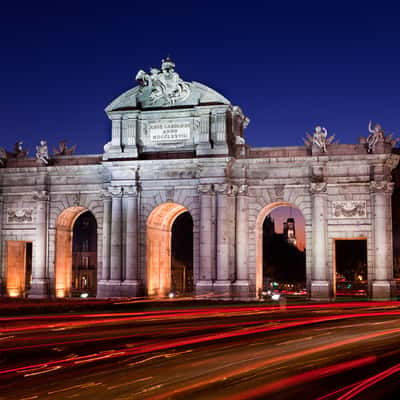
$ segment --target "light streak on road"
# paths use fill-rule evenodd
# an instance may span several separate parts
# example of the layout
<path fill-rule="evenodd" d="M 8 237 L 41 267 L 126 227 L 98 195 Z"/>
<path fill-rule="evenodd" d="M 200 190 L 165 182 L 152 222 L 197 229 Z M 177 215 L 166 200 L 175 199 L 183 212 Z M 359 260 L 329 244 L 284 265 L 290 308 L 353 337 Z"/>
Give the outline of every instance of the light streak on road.
<path fill-rule="evenodd" d="M 18 382 L 25 391 L 11 400 L 20 400 L 33 394 L 43 398 L 50 394 L 59 400 L 79 396 L 86 399 L 96 398 L 95 393 L 110 392 L 109 399 L 127 398 L 161 400 L 170 398 L 189 399 L 202 399 L 216 398 L 207 395 L 209 388 L 219 387 L 218 398 L 241 399 L 273 395 L 280 387 L 291 388 L 295 391 L 311 382 L 320 382 L 324 377 L 343 376 L 349 370 L 372 371 L 369 375 L 359 375 L 356 382 L 345 381 L 329 388 L 330 393 L 319 392 L 319 400 L 350 399 L 389 377 L 399 372 L 399 365 L 378 372 L 370 366 L 377 365 L 382 369 L 382 357 L 397 357 L 391 346 L 399 341 L 400 303 L 362 302 L 352 306 L 345 304 L 290 305 L 284 310 L 275 306 L 221 306 L 181 309 L 153 310 L 142 312 L 79 314 L 0 318 L 3 336 L 0 336 L 0 383 L 19 391 Z M 40 383 L 40 391 L 33 393 L 26 390 L 35 382 Z M 242 387 L 239 382 L 255 382 Z M 46 391 L 46 378 L 51 386 Z M 68 387 L 62 381 L 67 376 Z M 89 382 L 97 385 L 82 386 Z M 73 330 L 67 332 L 58 329 Z"/>
<path fill-rule="evenodd" d="M 314 370 L 309 371 L 273 382 L 239 394 L 229 397 L 229 400 L 246 400 L 263 395 L 264 396 L 279 390 L 285 390 L 290 387 L 301 384 L 303 385 L 316 380 L 346 371 L 373 363 L 376 361 L 376 357 L 372 356 L 356 360 L 344 362 Z"/>
<path fill-rule="evenodd" d="M 365 379 L 358 383 L 350 390 L 341 396 L 336 399 L 338 400 L 349 400 L 353 398 L 362 392 L 390 376 L 399 372 L 400 372 L 400 364 L 398 364 L 381 372 L 371 377 Z"/>

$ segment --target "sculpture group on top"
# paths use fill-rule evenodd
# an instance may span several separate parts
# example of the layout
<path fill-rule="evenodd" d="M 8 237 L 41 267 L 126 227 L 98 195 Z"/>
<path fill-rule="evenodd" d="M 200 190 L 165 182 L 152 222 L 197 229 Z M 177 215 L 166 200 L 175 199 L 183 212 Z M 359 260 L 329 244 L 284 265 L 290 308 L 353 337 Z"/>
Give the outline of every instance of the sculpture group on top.
<path fill-rule="evenodd" d="M 149 74 L 142 70 L 137 73 L 136 79 L 140 86 L 140 90 L 139 94 L 148 105 L 157 106 L 173 105 L 177 102 L 186 100 L 191 93 L 190 86 L 180 78 L 179 74 L 174 70 L 175 64 L 168 56 L 162 63 L 161 70 L 155 67 L 151 68 Z"/>
<path fill-rule="evenodd" d="M 360 143 L 366 145 L 367 151 L 369 153 L 373 153 L 377 151 L 376 147 L 379 143 L 383 143 L 390 144 L 393 148 L 397 144 L 400 139 L 396 138 L 393 138 L 393 134 L 386 135 L 385 137 L 384 130 L 381 125 L 377 123 L 374 126 L 370 120 L 368 126 L 369 136 L 360 138 Z M 334 142 L 335 138 L 335 135 L 328 136 L 328 132 L 326 128 L 320 126 L 316 126 L 313 135 L 311 135 L 306 131 L 306 137 L 307 138 L 303 139 L 306 146 L 310 148 L 315 147 L 319 151 L 323 153 L 327 153 L 327 145 L 332 144 L 337 144 L 338 140 Z"/>
<path fill-rule="evenodd" d="M 23 141 L 19 141 L 14 144 L 14 151 L 8 151 L 0 146 L 0 166 L 5 166 L 8 160 L 22 160 L 28 158 L 29 150 L 23 148 Z M 36 147 L 35 159 L 39 161 L 45 165 L 49 164 L 50 159 L 47 141 L 42 139 Z M 59 149 L 53 149 L 53 156 L 65 156 L 72 155 L 76 149 L 76 145 L 68 147 L 67 145 L 67 141 L 59 141 Z"/>

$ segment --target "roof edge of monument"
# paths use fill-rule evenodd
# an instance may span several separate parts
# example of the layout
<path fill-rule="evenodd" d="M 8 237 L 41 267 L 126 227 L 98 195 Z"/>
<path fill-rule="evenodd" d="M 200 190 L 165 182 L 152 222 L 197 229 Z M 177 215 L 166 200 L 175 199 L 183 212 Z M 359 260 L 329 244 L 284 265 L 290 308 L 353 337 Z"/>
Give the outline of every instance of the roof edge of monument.
<path fill-rule="evenodd" d="M 105 112 L 109 113 L 117 111 L 143 110 L 166 109 L 173 109 L 212 105 L 231 105 L 230 101 L 220 93 L 204 84 L 194 81 L 192 82 L 186 82 L 192 93 L 188 99 L 184 101 L 178 101 L 173 104 L 165 105 L 154 104 L 154 105 L 143 104 L 140 98 L 140 86 L 136 86 L 126 91 L 116 98 L 105 108 Z"/>

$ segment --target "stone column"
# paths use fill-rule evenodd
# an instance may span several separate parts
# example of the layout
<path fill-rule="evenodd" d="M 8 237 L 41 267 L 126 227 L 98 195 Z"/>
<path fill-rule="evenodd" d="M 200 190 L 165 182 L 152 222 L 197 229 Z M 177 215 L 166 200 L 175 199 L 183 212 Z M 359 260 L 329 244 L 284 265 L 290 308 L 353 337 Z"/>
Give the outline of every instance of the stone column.
<path fill-rule="evenodd" d="M 49 197 L 47 191 L 35 192 L 34 199 L 36 202 L 36 237 L 34 250 L 35 252 L 34 258 L 35 262 L 32 266 L 32 280 L 31 289 L 29 293 L 29 297 L 48 297 L 48 277 L 46 271 L 47 254 L 48 216 L 48 211 Z"/>
<path fill-rule="evenodd" d="M 122 128 L 122 144 L 123 156 L 126 158 L 137 158 L 138 154 L 136 143 L 137 127 L 137 114 L 129 114 L 124 116 Z"/>
<path fill-rule="evenodd" d="M 245 299 L 249 298 L 249 288 L 248 265 L 248 198 L 247 185 L 240 185 L 237 192 L 236 211 L 236 247 L 235 245 L 236 253 L 236 280 L 233 285 L 234 287 L 234 296 Z"/>
<path fill-rule="evenodd" d="M 120 187 L 111 188 L 112 197 L 111 214 L 111 236 L 110 259 L 110 284 L 112 285 L 111 292 L 114 296 L 120 296 L 120 287 L 122 276 L 122 193 L 123 193 Z"/>
<path fill-rule="evenodd" d="M 103 155 L 103 159 L 107 159 L 111 157 L 111 158 L 117 154 L 119 156 L 122 151 L 121 143 L 122 129 L 122 116 L 119 114 L 108 115 L 112 123 L 112 128 L 111 141 L 104 146 L 105 154 Z"/>
<path fill-rule="evenodd" d="M 212 112 L 211 117 L 211 137 L 214 143 L 214 147 L 213 150 L 214 154 L 227 154 L 228 152 L 226 125 L 226 109 L 217 110 Z"/>
<path fill-rule="evenodd" d="M 235 209 L 232 210 L 232 202 L 230 197 L 233 193 L 233 189 L 231 185 L 227 184 L 215 184 L 214 186 L 217 194 L 217 258 L 217 279 L 214 283 L 214 291 L 224 297 L 229 297 L 231 294 L 231 281 L 232 275 L 231 268 L 235 266 L 230 265 L 232 260 L 231 253 L 231 237 L 232 233 L 231 218 L 231 212 L 235 213 Z"/>
<path fill-rule="evenodd" d="M 391 222 L 392 224 L 391 211 L 391 196 L 393 188 L 393 183 L 372 181 L 370 185 L 371 194 L 374 213 L 373 225 L 374 239 L 374 271 L 372 281 L 372 298 L 378 300 L 385 300 L 391 298 L 391 289 L 393 281 L 392 247 Z"/>
<path fill-rule="evenodd" d="M 107 297 L 110 295 L 108 282 L 110 278 L 110 260 L 111 238 L 111 208 L 112 196 L 110 192 L 104 190 L 103 195 L 103 218 L 102 241 L 102 262 L 101 279 L 98 285 L 98 297 Z"/>
<path fill-rule="evenodd" d="M 137 189 L 133 185 L 124 189 L 125 207 L 126 222 L 124 231 L 125 241 L 124 239 L 125 247 L 125 279 L 122 284 L 123 296 L 137 296 L 139 287 L 138 274 L 138 212 Z"/>
<path fill-rule="evenodd" d="M 311 183 L 310 190 L 312 197 L 312 265 L 311 288 L 311 297 L 314 299 L 330 299 L 332 288 L 329 284 L 329 280 L 332 284 L 333 278 L 328 280 L 327 263 L 327 214 L 326 210 L 327 194 L 327 184 L 324 182 L 320 182 L 316 183 Z"/>
<path fill-rule="evenodd" d="M 199 257 L 200 261 L 198 279 L 196 283 L 196 294 L 198 295 L 210 293 L 212 291 L 213 277 L 213 271 L 215 271 L 215 247 L 213 230 L 215 230 L 215 224 L 213 220 L 214 197 L 212 184 L 202 184 L 197 187 L 200 195 L 200 220 Z"/>
<path fill-rule="evenodd" d="M 209 109 L 198 110 L 200 115 L 198 121 L 199 125 L 198 130 L 199 128 L 199 142 L 196 148 L 196 154 L 201 155 L 210 154 L 211 150 L 210 133 L 210 113 Z"/>
<path fill-rule="evenodd" d="M 121 115 L 114 115 L 111 117 L 112 123 L 112 133 L 111 144 L 112 148 L 118 148 L 118 151 L 120 151 L 121 144 L 121 140 L 122 124 Z"/>

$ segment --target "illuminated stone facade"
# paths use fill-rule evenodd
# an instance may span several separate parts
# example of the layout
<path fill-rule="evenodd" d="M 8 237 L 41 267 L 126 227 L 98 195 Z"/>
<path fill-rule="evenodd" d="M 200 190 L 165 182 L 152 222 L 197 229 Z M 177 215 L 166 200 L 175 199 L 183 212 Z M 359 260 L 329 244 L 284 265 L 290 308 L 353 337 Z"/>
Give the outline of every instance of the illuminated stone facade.
<path fill-rule="evenodd" d="M 391 198 L 393 187 L 391 175 L 400 160 L 389 142 L 377 142 L 372 152 L 365 141 L 358 144 L 335 144 L 330 142 L 319 146 L 277 147 L 253 148 L 245 144 L 244 133 L 248 120 L 239 108 L 215 91 L 199 83 L 182 81 L 170 60 L 166 60 L 161 69 L 138 73 L 139 85 L 118 97 L 105 110 L 111 121 L 111 139 L 102 155 L 55 155 L 46 162 L 24 157 L 3 159 L 0 173 L 0 258 L 2 295 L 39 297 L 50 296 L 62 297 L 71 295 L 72 232 L 74 223 L 83 212 L 90 211 L 97 221 L 97 297 L 109 297 L 150 295 L 167 296 L 171 285 L 171 227 L 178 215 L 188 210 L 193 220 L 193 281 L 196 296 L 219 296 L 225 298 L 256 299 L 262 288 L 262 227 L 265 217 L 277 206 L 290 205 L 299 209 L 305 218 L 307 288 L 312 298 L 325 299 L 334 296 L 335 269 L 334 244 L 335 239 L 366 238 L 367 245 L 369 295 L 374 298 L 390 298 L 393 293 L 392 216 Z M 32 243 L 31 276 L 26 273 L 27 263 L 24 257 L 24 243 Z"/>

